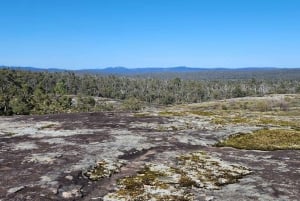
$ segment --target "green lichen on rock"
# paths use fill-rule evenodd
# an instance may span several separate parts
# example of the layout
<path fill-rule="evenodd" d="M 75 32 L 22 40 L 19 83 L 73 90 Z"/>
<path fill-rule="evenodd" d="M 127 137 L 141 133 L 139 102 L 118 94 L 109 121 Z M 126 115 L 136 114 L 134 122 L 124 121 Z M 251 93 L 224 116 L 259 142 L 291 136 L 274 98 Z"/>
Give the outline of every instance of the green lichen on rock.
<path fill-rule="evenodd" d="M 194 201 L 194 196 L 190 193 L 193 186 L 194 188 L 218 189 L 223 185 L 236 182 L 245 175 L 249 174 L 251 171 L 246 168 L 241 166 L 228 164 L 216 158 L 209 156 L 204 152 L 195 152 L 179 156 L 176 159 L 176 165 L 170 166 L 162 164 L 148 164 L 135 175 L 123 178 L 118 181 L 118 187 L 115 192 L 107 194 L 104 198 L 105 201 L 122 200 L 126 201 L 151 200 L 155 201 L 164 200 L 173 201 L 171 200 Z"/>
<path fill-rule="evenodd" d="M 115 161 L 107 160 L 104 160 L 97 162 L 97 164 L 92 168 L 83 174 L 86 176 L 91 180 L 94 181 L 101 180 L 99 179 L 109 177 L 113 174 L 117 173 L 124 164 L 124 162 L 122 161 Z"/>
<path fill-rule="evenodd" d="M 209 189 L 219 189 L 219 186 L 237 182 L 238 179 L 252 172 L 244 167 L 236 165 L 231 165 L 224 162 L 217 158 L 212 158 L 214 157 L 209 156 L 204 152 L 194 152 L 178 157 L 178 164 L 177 168 L 178 168 L 184 173 L 186 177 L 190 178 L 195 184 L 194 186 Z"/>
<path fill-rule="evenodd" d="M 116 192 L 108 194 L 104 198 L 105 201 L 120 200 L 129 201 L 150 200 L 154 200 L 158 201 L 167 200 L 174 201 L 176 200 L 189 201 L 193 200 L 193 197 L 183 189 L 176 188 L 174 184 L 178 184 L 178 179 L 181 175 L 175 174 L 169 166 L 163 165 L 148 164 L 139 171 L 136 175 L 123 178 L 118 181 L 118 189 Z M 178 178 L 172 178 L 177 176 Z"/>

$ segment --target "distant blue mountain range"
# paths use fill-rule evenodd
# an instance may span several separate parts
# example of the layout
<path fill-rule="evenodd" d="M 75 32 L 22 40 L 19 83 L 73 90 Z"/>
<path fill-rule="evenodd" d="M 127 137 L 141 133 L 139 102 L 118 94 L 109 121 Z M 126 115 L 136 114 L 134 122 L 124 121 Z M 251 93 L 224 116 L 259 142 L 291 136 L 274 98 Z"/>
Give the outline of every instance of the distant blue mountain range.
<path fill-rule="evenodd" d="M 165 73 L 172 72 L 176 73 L 185 72 L 211 71 L 262 71 L 278 69 L 282 69 L 284 68 L 268 67 L 255 67 L 233 68 L 198 68 L 181 66 L 175 67 L 170 67 L 166 68 L 162 67 L 155 67 L 137 68 L 115 67 L 110 67 L 101 69 L 99 68 L 84 69 L 74 70 L 64 69 L 54 68 L 50 68 L 44 69 L 46 68 L 26 67 L 2 66 L 0 66 L 0 68 L 7 68 L 19 70 L 24 70 L 28 71 L 41 72 L 47 71 L 48 72 L 58 72 L 71 71 L 77 73 L 99 74 L 122 74 L 126 75 L 131 74 L 137 74 L 158 73 Z"/>

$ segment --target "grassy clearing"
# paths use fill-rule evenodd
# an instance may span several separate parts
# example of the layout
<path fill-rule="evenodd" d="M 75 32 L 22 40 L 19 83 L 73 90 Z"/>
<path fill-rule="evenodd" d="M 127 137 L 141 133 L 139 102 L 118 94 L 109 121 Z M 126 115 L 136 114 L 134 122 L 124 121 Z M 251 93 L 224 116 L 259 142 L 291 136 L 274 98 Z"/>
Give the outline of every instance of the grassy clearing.
<path fill-rule="evenodd" d="M 300 132 L 293 130 L 285 130 L 281 129 L 275 130 L 263 129 L 254 132 L 250 134 L 239 134 L 233 135 L 225 140 L 216 144 L 216 146 L 222 146 L 232 147 L 240 149 L 257 150 L 261 150 L 268 151 L 275 150 L 300 149 Z"/>

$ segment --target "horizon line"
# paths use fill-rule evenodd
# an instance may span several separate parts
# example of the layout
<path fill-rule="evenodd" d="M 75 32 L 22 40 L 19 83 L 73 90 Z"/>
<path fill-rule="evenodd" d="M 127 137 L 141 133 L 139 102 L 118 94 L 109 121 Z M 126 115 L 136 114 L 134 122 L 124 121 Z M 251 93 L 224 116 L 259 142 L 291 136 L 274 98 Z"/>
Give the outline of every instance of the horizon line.
<path fill-rule="evenodd" d="M 179 68 L 198 69 L 208 69 L 206 70 L 213 69 L 238 69 L 257 68 L 264 68 L 283 69 L 299 69 L 300 67 L 289 67 L 269 66 L 246 66 L 230 67 L 226 67 L 222 66 L 218 67 L 219 66 L 213 67 L 204 67 L 186 66 L 182 65 L 176 66 L 169 66 L 165 67 L 153 66 L 147 67 L 149 66 L 135 67 L 117 66 L 97 67 L 44 67 L 28 66 L 24 66 L 6 65 L 0 65 L 0 68 L 32 68 L 36 69 L 53 70 L 57 69 L 58 70 L 70 70 L 74 71 L 83 70 L 96 70 L 115 69 L 119 68 L 131 70 L 142 69 L 164 69 Z"/>

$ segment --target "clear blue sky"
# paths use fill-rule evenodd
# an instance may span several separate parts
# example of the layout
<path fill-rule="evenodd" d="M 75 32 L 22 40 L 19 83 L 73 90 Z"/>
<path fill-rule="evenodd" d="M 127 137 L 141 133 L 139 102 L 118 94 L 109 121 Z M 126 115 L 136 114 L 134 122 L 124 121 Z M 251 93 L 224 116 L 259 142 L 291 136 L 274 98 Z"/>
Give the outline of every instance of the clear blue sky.
<path fill-rule="evenodd" d="M 165 67 L 174 66 L 209 67 L 240 67 L 259 66 L 300 67 L 300 0 L 0 0 L 0 65 L 69 68 L 73 69 L 115 66 L 138 67 Z"/>

